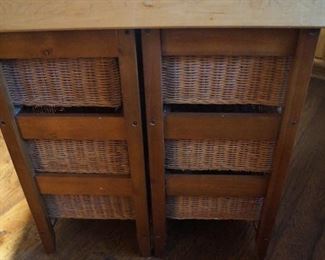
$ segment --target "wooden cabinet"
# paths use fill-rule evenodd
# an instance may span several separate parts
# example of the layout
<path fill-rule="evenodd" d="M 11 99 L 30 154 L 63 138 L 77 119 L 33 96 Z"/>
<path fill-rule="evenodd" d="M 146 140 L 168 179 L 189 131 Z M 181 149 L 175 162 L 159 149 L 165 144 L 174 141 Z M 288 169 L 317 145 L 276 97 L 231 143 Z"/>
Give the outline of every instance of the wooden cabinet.
<path fill-rule="evenodd" d="M 185 219 L 239 219 L 259 222 L 257 239 L 260 255 L 264 255 L 271 232 L 288 166 L 294 138 L 309 80 L 318 30 L 278 29 L 171 29 L 167 30 L 144 30 L 142 34 L 149 154 L 152 206 L 154 244 L 156 254 L 162 254 L 166 239 L 166 218 Z"/>
<path fill-rule="evenodd" d="M 257 243 L 261 257 L 265 253 L 276 215 L 311 71 L 318 30 L 300 29 L 159 29 L 141 31 L 141 45 L 136 46 L 134 30 L 106 30 L 51 32 L 0 33 L 0 114 L 2 131 L 46 251 L 55 251 L 52 218 L 135 219 L 139 247 L 142 255 L 150 255 L 151 235 L 156 255 L 162 254 L 166 240 L 166 218 L 183 219 L 232 219 L 258 222 Z M 144 97 L 140 97 L 138 74 L 144 76 Z M 145 160 L 149 165 L 150 179 L 146 183 Z M 142 63 L 137 64 L 137 47 L 143 54 Z M 146 120 L 141 120 L 141 105 L 146 111 Z M 152 232 L 149 232 L 149 215 L 152 216 Z M 144 146 L 148 146 L 148 154 L 144 156 Z M 150 213 L 147 203 L 148 196 L 151 202 Z"/>
<path fill-rule="evenodd" d="M 33 215 L 46 251 L 51 252 L 55 250 L 55 244 L 51 219 L 58 218 L 117 219 L 134 219 L 136 223 L 139 246 L 143 255 L 150 255 L 149 227 L 144 162 L 142 128 L 137 70 L 135 36 L 133 30 L 105 30 L 97 31 L 45 32 L 0 34 L 0 58 L 1 84 L 0 107 L 3 133 L 18 175 Z"/>

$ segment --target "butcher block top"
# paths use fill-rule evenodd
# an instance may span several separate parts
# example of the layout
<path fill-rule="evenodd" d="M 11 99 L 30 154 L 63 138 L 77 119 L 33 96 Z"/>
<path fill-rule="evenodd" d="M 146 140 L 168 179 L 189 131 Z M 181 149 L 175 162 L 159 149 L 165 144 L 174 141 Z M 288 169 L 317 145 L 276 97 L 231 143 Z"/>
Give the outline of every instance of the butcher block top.
<path fill-rule="evenodd" d="M 198 1 L 188 0 L 77 0 L 70 1 L 64 0 L 0 0 L 0 32 L 21 31 L 50 30 L 90 29 L 127 28 L 173 28 L 190 27 L 194 28 L 207 27 L 325 27 L 325 0 L 202 0 Z"/>

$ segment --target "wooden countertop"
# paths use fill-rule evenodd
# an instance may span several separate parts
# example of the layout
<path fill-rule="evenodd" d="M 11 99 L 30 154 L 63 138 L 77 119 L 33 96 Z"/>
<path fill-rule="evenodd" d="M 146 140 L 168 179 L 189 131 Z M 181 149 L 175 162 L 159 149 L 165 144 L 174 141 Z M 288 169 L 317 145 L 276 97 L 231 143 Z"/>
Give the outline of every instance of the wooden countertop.
<path fill-rule="evenodd" d="M 85 29 L 130 28 L 164 28 L 187 27 L 325 27 L 325 0 L 207 0 L 194 1 L 190 0 L 75 0 L 0 0 L 0 32 L 17 31 L 54 30 Z"/>

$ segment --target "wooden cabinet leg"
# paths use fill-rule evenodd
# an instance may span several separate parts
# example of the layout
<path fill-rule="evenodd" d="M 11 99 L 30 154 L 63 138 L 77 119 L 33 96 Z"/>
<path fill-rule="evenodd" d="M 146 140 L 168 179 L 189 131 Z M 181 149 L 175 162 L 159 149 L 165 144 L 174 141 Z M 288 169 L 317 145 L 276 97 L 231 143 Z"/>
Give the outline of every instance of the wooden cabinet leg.
<path fill-rule="evenodd" d="M 127 138 L 129 157 L 130 170 L 133 187 L 133 202 L 135 213 L 135 217 L 137 229 L 137 235 L 140 252 L 144 256 L 150 256 L 151 252 L 149 223 L 147 195 L 146 181 L 144 161 L 144 155 L 141 112 L 139 90 L 137 72 L 137 63 L 135 39 L 134 31 L 130 30 L 120 30 L 119 35 L 120 50 L 119 57 L 119 63 L 121 76 L 121 82 L 123 101 L 123 112 L 127 126 Z"/>
<path fill-rule="evenodd" d="M 10 101 L 2 74 L 0 69 L 0 109 L 1 129 L 15 168 L 17 174 L 32 214 L 34 218 L 39 234 L 45 250 L 48 253 L 53 253 L 55 250 L 55 238 L 53 228 L 49 219 L 42 199 L 37 186 L 34 180 L 34 172 L 29 158 L 25 150 L 25 142 L 21 139 L 19 130 L 17 126 L 14 113 L 14 109 Z"/>
<path fill-rule="evenodd" d="M 263 208 L 257 235 L 257 245 L 260 258 L 263 259 L 266 254 L 277 212 L 280 202 L 282 191 L 289 166 L 290 159 L 300 116 L 303 108 L 304 101 L 306 96 L 312 69 L 314 54 L 319 32 L 319 30 L 301 30 L 299 35 L 296 52 L 294 59 L 294 65 L 292 69 L 289 81 L 289 87 L 286 99 L 283 118 L 274 157 L 273 169 L 269 183 L 268 189 Z"/>
<path fill-rule="evenodd" d="M 148 140 L 149 156 L 149 164 L 151 191 L 151 195 L 153 226 L 153 232 L 154 252 L 156 256 L 161 256 L 164 254 L 166 235 L 166 204 L 165 181 L 164 158 L 165 154 L 164 150 L 163 107 L 161 92 L 161 81 L 160 77 L 161 69 L 161 53 L 160 30 L 143 30 L 142 35 L 143 60 L 146 104 Z"/>

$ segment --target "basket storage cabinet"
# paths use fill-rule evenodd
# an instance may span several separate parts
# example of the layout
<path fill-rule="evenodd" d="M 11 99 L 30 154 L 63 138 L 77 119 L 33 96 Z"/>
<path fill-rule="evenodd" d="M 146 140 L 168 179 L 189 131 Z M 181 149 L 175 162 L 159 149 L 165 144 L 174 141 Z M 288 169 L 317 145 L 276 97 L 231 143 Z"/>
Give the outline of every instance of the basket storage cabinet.
<path fill-rule="evenodd" d="M 110 219 L 135 219 L 140 252 L 144 255 L 150 255 L 148 211 L 146 194 L 142 130 L 137 72 L 137 65 L 134 30 L 102 30 L 93 31 L 40 32 L 26 33 L 0 33 L 0 60 L 1 88 L 0 103 L 2 130 L 24 191 L 46 250 L 50 252 L 54 250 L 55 246 L 51 219 L 63 218 Z"/>
<path fill-rule="evenodd" d="M 274 221 L 289 160 L 298 121 L 308 84 L 312 64 L 313 54 L 318 32 L 313 30 L 275 29 L 170 29 L 166 30 L 143 30 L 142 39 L 148 136 L 154 243 L 155 253 L 159 255 L 163 252 L 166 236 L 166 218 L 183 219 L 228 219 L 254 221 L 258 221 L 257 243 L 260 255 L 264 254 Z"/>

